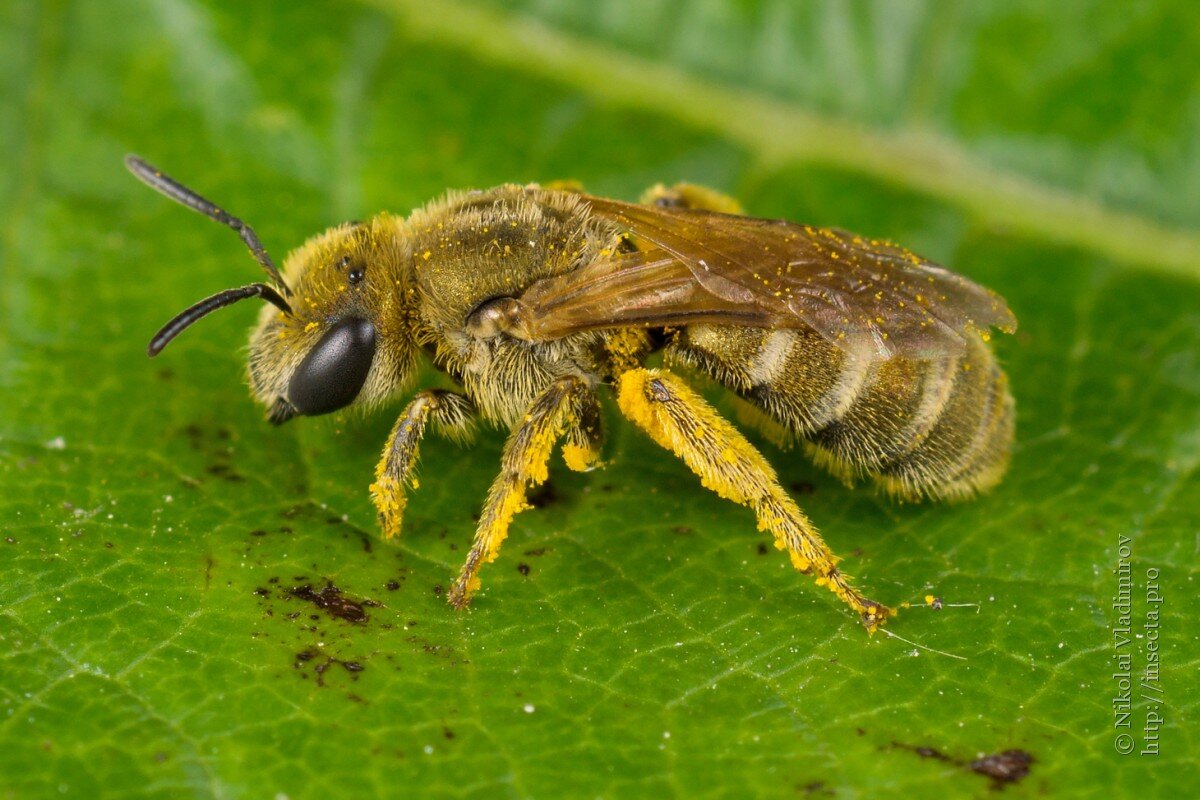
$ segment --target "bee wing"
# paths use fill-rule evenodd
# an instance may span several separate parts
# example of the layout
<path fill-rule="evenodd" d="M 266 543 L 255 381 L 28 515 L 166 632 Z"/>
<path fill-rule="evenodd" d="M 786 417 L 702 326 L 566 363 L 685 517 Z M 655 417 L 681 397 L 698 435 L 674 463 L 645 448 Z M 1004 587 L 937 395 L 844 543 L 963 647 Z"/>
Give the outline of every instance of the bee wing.
<path fill-rule="evenodd" d="M 870 342 L 881 357 L 901 354 L 911 357 L 930 357 L 962 349 L 967 332 L 985 333 L 992 326 L 1011 332 L 1017 324 L 1003 299 L 993 292 L 890 243 L 866 239 L 838 230 L 697 210 L 643 206 L 587 196 L 593 214 L 615 222 L 637 246 L 637 252 L 613 254 L 564 275 L 535 282 L 520 298 L 528 331 L 534 338 L 547 339 L 581 330 L 635 325 L 662 326 L 707 322 L 763 327 L 809 327 L 838 345 L 853 349 Z"/>

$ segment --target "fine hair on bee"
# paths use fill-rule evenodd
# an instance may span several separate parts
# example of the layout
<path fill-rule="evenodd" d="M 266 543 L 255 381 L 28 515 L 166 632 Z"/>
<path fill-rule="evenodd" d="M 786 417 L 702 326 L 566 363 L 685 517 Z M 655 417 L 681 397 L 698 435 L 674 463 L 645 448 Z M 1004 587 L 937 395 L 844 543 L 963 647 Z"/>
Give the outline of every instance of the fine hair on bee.
<path fill-rule="evenodd" d="M 832 229 L 745 216 L 735 199 L 691 183 L 651 187 L 636 204 L 587 195 L 576 184 L 505 185 L 482 191 L 451 192 L 404 217 L 385 212 L 315 234 L 277 267 L 250 226 L 133 155 L 127 168 L 154 190 L 238 232 L 268 280 L 216 293 L 175 316 L 150 340 L 149 355 L 157 355 L 186 328 L 218 309 L 255 296 L 265 301 L 249 340 L 249 387 L 272 423 L 387 403 L 404 396 L 423 360 L 450 377 L 457 389 L 424 389 L 408 397 L 388 437 L 369 490 L 386 539 L 399 535 L 426 432 L 461 438 L 479 418 L 509 429 L 499 472 L 485 500 L 471 549 L 447 599 L 463 609 L 478 591 L 482 566 L 495 559 L 516 515 L 530 507 L 527 492 L 547 480 L 553 451 L 575 472 L 599 468 L 603 436 L 598 395 L 610 391 L 622 416 L 691 469 L 706 489 L 750 509 L 797 569 L 840 597 L 873 633 L 896 612 L 861 593 L 757 448 L 684 380 L 685 374 L 713 381 L 735 394 L 747 420 L 776 442 L 800 441 L 814 461 L 848 483 L 864 479 L 900 499 L 966 499 L 997 484 L 1008 465 L 1016 411 L 1006 377 L 991 349 L 990 329 L 1015 330 L 1015 318 L 999 295 L 891 243 Z M 666 367 L 644 366 L 658 352 Z"/>

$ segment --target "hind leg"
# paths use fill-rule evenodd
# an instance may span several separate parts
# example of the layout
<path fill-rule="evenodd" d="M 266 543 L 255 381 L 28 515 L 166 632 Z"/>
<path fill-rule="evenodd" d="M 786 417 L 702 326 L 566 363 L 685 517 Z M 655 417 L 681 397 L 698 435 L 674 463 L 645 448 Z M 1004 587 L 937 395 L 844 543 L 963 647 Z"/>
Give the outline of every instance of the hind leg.
<path fill-rule="evenodd" d="M 664 207 L 688 208 L 740 215 L 744 213 L 740 203 L 732 197 L 707 187 L 695 184 L 682 182 L 669 186 L 660 183 L 646 190 L 639 199 L 640 204 Z"/>
<path fill-rule="evenodd" d="M 625 372 L 619 379 L 618 404 L 623 414 L 650 435 L 657 443 L 679 456 L 701 479 L 702 484 L 720 496 L 751 508 L 756 513 L 760 530 L 772 532 L 778 548 L 787 550 L 795 567 L 806 574 L 816 574 L 818 585 L 826 586 L 858 613 L 869 632 L 874 632 L 894 612 L 861 594 L 837 567 L 838 558 L 830 551 L 815 528 L 780 485 L 774 470 L 740 433 L 679 378 L 666 371 L 636 369 Z"/>

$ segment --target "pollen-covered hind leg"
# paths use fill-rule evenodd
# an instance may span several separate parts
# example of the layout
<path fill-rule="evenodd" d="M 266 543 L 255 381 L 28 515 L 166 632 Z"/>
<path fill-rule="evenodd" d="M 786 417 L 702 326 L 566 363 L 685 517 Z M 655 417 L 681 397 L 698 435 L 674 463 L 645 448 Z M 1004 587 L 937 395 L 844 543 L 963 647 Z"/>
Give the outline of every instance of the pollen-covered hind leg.
<path fill-rule="evenodd" d="M 739 215 L 744 213 L 740 203 L 728 195 L 701 185 L 682 182 L 669 186 L 660 183 L 646 190 L 639 199 L 640 204 L 654 206 L 697 209 Z"/>
<path fill-rule="evenodd" d="M 387 445 L 376 469 L 376 480 L 370 487 L 372 501 L 376 507 L 385 539 L 392 539 L 399 535 L 404 511 L 407 503 L 407 490 L 418 488 L 415 472 L 419 453 L 419 445 L 427 423 L 431 422 L 449 436 L 462 438 L 468 435 L 474 407 L 466 397 L 448 391 L 430 390 L 418 393 L 406 407 L 393 428 Z"/>
<path fill-rule="evenodd" d="M 868 631 L 873 632 L 893 614 L 890 609 L 862 595 L 836 566 L 837 560 L 814 527 L 780 485 L 772 467 L 735 428 L 681 380 L 667 371 L 635 369 L 621 375 L 617 399 L 623 414 L 649 434 L 659 444 L 677 455 L 700 477 L 703 485 L 721 496 L 754 509 L 760 529 L 772 532 L 778 548 L 788 550 L 794 565 L 805 574 L 816 574 L 818 584 L 829 588 L 859 614 Z"/>
<path fill-rule="evenodd" d="M 599 414 L 595 398 L 584 381 L 576 376 L 559 379 L 539 396 L 521 423 L 508 438 L 502 456 L 502 470 L 493 483 L 479 522 L 474 542 L 460 574 L 449 592 L 448 601 L 457 608 L 464 608 L 480 585 L 478 574 L 483 565 L 495 559 L 514 516 L 529 507 L 526 498 L 526 489 L 543 483 L 548 478 L 548 463 L 554 446 L 561 437 L 568 436 L 569 448 L 564 450 L 564 458 L 572 469 L 587 469 L 596 459 L 595 437 L 588 431 L 588 421 L 598 419 Z"/>

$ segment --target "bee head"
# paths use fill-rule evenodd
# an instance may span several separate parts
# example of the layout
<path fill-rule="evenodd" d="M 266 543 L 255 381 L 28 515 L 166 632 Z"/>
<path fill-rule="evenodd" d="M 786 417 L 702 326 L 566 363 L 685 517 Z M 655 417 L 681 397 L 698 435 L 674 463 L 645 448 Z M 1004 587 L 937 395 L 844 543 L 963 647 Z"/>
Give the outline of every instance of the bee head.
<path fill-rule="evenodd" d="M 254 296 L 267 301 L 249 343 L 249 373 L 252 392 L 269 410 L 269 419 L 277 425 L 297 415 L 320 415 L 353 405 L 367 405 L 381 401 L 399 389 L 414 370 L 418 351 L 403 304 L 408 296 L 404 279 L 405 240 L 402 220 L 383 212 L 365 223 L 347 223 L 318 234 L 287 256 L 281 273 L 250 227 L 133 155 L 125 162 L 137 178 L 161 193 L 237 231 L 267 275 L 270 283 L 257 283 L 221 292 L 192 305 L 167 323 L 150 341 L 147 353 L 153 358 L 184 329 L 217 309 Z"/>

